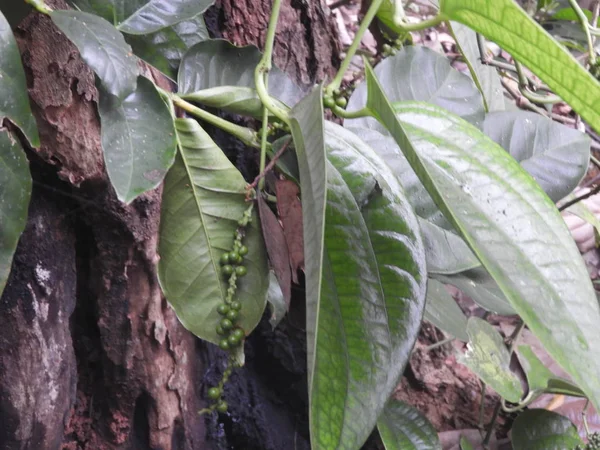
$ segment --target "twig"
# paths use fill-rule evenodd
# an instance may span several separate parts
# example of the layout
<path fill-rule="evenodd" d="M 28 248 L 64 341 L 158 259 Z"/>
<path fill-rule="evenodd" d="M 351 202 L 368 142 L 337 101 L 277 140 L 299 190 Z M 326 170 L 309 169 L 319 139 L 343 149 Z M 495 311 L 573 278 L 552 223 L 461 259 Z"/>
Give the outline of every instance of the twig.
<path fill-rule="evenodd" d="M 560 210 L 558 211 L 563 211 L 573 205 L 594 195 L 600 192 L 600 185 L 598 185 L 591 190 L 587 193 L 573 199 L 567 202 L 558 208 Z"/>
<path fill-rule="evenodd" d="M 257 175 L 253 182 L 245 188 L 248 190 L 256 188 L 260 179 L 262 179 L 268 172 L 272 170 L 277 161 L 285 151 L 288 147 L 292 140 L 291 137 L 273 157 L 262 172 Z"/>

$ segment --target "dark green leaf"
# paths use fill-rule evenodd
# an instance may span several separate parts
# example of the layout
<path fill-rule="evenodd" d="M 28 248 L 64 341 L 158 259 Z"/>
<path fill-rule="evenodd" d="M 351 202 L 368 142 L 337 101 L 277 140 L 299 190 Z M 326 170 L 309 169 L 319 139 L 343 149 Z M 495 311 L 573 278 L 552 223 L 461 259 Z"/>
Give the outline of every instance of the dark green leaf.
<path fill-rule="evenodd" d="M 152 33 L 164 28 L 174 25 L 182 21 L 188 20 L 202 13 L 215 2 L 212 0 L 151 0 L 143 5 L 136 11 L 122 22 L 118 24 L 117 28 L 124 33 L 139 35 Z"/>
<path fill-rule="evenodd" d="M 513 112 L 499 112 L 488 114 L 483 122 L 483 131 L 512 155 L 534 178 L 553 201 L 557 202 L 569 194 L 578 184 L 586 173 L 588 165 L 590 152 L 590 138 L 585 134 L 560 124 L 538 114 L 525 111 L 515 111 Z"/>
<path fill-rule="evenodd" d="M 165 179 L 161 212 L 158 275 L 165 296 L 173 307 L 184 326 L 202 339 L 215 343 L 220 339 L 215 330 L 220 317 L 216 309 L 225 299 L 227 286 L 225 278 L 221 273 L 219 259 L 223 253 L 230 250 L 233 244 L 233 233 L 248 206 L 245 200 L 245 182 L 242 176 L 196 121 L 189 119 L 177 119 L 175 123 L 179 142 L 179 152 Z M 264 312 L 269 281 L 266 255 L 256 212 L 243 240 L 250 252 L 243 258 L 248 274 L 239 280 L 236 295 L 243 304 L 238 324 L 248 333 L 252 331 Z"/>
<path fill-rule="evenodd" d="M 586 397 L 585 393 L 577 386 L 570 381 L 558 378 L 553 378 L 548 380 L 546 391 L 557 394 L 561 394 L 576 397 Z"/>
<path fill-rule="evenodd" d="M 18 47 L 9 24 L 0 11 L 0 127 L 3 118 L 7 117 L 22 130 L 32 146 L 39 147 L 40 143 L 35 119 L 31 112 L 25 76 Z"/>
<path fill-rule="evenodd" d="M 441 445 L 436 431 L 428 420 L 417 410 L 409 405 L 394 399 L 390 399 L 386 406 L 377 423 L 378 430 L 386 450 L 441 450 Z"/>
<path fill-rule="evenodd" d="M 255 69 L 261 58 L 261 54 L 255 46 L 237 47 L 224 40 L 209 40 L 197 44 L 188 51 L 183 58 L 178 75 L 179 93 L 188 94 L 210 88 L 224 86 L 255 87 L 254 74 Z M 301 90 L 280 70 L 275 67 L 269 73 L 269 94 L 290 106 L 294 105 L 302 96 Z"/>
<path fill-rule="evenodd" d="M 51 18 L 61 31 L 77 46 L 82 58 L 97 74 L 107 92 L 121 100 L 125 98 L 135 90 L 138 73 L 137 61 L 133 55 L 130 47 L 125 41 L 121 33 L 116 30 L 112 25 L 103 18 L 88 13 L 77 11 L 55 10 L 50 13 Z"/>
<path fill-rule="evenodd" d="M 512 446 L 514 450 L 571 450 L 578 445 L 584 444 L 579 436 L 576 428 L 568 418 L 553 412 L 542 409 L 531 409 L 524 411 L 518 416 L 513 425 L 512 432 Z"/>
<path fill-rule="evenodd" d="M 477 124 L 483 120 L 485 110 L 480 92 L 470 78 L 452 67 L 448 59 L 432 50 L 421 46 L 414 46 L 405 48 L 392 57 L 384 59 L 374 70 L 388 98 L 393 102 L 415 100 L 436 104 L 462 117 L 470 122 Z M 367 86 L 363 83 L 357 87 L 350 99 L 348 105 L 348 110 L 359 109 L 364 106 L 367 98 Z M 367 127 L 373 120 L 369 118 L 345 120 L 345 127 Z"/>
<path fill-rule="evenodd" d="M 443 331 L 463 341 L 468 341 L 468 336 L 466 332 L 467 324 L 467 319 L 463 312 L 449 293 L 443 284 L 433 279 L 429 279 L 427 285 L 427 297 L 424 318 Z"/>
<path fill-rule="evenodd" d="M 141 194 L 158 186 L 173 162 L 177 146 L 173 119 L 167 106 L 151 81 L 139 76 L 136 90 L 119 104 L 109 95 L 101 95 L 98 108 L 101 121 L 101 136 L 105 162 L 110 179 L 121 201 L 128 203 Z"/>
<path fill-rule="evenodd" d="M 27 159 L 23 150 L 4 128 L 0 128 L 0 256 L 0 296 L 5 286 L 11 269 L 13 258 L 20 236 L 26 225 L 32 183 Z"/>
<path fill-rule="evenodd" d="M 209 39 L 209 34 L 202 15 L 198 15 L 192 19 L 180 22 L 170 27 L 165 28 L 151 34 L 145 35 L 128 35 L 124 38 L 132 47 L 135 54 L 171 78 L 176 79 L 178 69 L 181 60 L 186 51 L 194 45 L 202 41 Z"/>
<path fill-rule="evenodd" d="M 504 399 L 516 403 L 520 401 L 522 396 L 522 390 L 519 379 L 509 368 L 510 360 L 510 354 L 503 339 L 493 326 L 483 320 L 476 317 L 468 318 L 467 330 L 469 341 L 466 353 L 462 355 L 459 361 L 467 366 Z"/>
<path fill-rule="evenodd" d="M 367 65 L 367 77 L 369 84 L 368 106 L 389 129 L 435 202 L 457 229 L 498 284 L 516 311 L 552 356 L 573 378 L 596 405 L 600 405 L 600 359 L 595 351 L 600 344 L 600 309 L 584 263 L 565 223 L 555 206 L 534 181 L 507 152 L 467 122 L 432 105 L 414 103 L 405 105 L 404 111 L 394 110 L 379 85 L 371 69 Z"/>

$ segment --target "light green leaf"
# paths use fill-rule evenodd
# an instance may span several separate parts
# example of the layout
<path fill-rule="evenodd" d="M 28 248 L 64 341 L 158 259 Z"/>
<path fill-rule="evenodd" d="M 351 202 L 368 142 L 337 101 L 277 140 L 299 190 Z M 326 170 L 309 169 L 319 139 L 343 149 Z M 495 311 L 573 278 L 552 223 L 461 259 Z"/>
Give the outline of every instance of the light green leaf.
<path fill-rule="evenodd" d="M 173 25 L 185 20 L 188 20 L 202 13 L 215 2 L 213 0 L 150 0 L 117 26 L 119 30 L 125 33 L 137 35 L 153 33 L 159 30 Z"/>
<path fill-rule="evenodd" d="M 135 54 L 171 78 L 176 79 L 177 74 L 180 62 L 186 51 L 194 45 L 202 41 L 209 39 L 209 34 L 202 15 L 198 15 L 192 19 L 180 22 L 170 27 L 164 28 L 154 33 L 146 35 L 129 35 L 125 36 L 126 41 L 131 45 Z"/>
<path fill-rule="evenodd" d="M 465 436 L 461 436 L 460 441 L 460 446 L 461 450 L 474 450 L 474 448 L 473 446 L 468 440 Z"/>
<path fill-rule="evenodd" d="M 522 396 L 522 390 L 519 379 L 509 368 L 510 360 L 510 354 L 504 343 L 503 339 L 493 326 L 483 320 L 476 317 L 472 317 L 468 319 L 467 330 L 469 341 L 466 353 L 462 355 L 459 361 L 468 367 L 501 396 L 508 401 L 516 403 L 520 401 Z"/>
<path fill-rule="evenodd" d="M 58 27 L 77 47 L 83 60 L 91 67 L 101 80 L 103 86 L 107 92 L 121 100 L 125 98 L 135 90 L 138 73 L 137 59 L 133 56 L 131 48 L 125 41 L 121 33 L 116 30 L 111 24 L 104 19 L 95 15 L 79 11 L 55 10 L 50 13 L 51 18 Z"/>
<path fill-rule="evenodd" d="M 269 271 L 269 285 L 267 295 L 267 300 L 270 306 L 271 312 L 271 317 L 268 319 L 272 329 L 275 329 L 287 312 L 288 308 L 280 285 L 273 271 Z"/>
<path fill-rule="evenodd" d="M 494 67 L 482 64 L 478 46 L 476 33 L 468 27 L 459 23 L 453 22 L 449 22 L 451 32 L 454 36 L 459 52 L 463 54 L 467 65 L 474 81 L 483 98 L 484 106 L 486 112 L 495 111 L 501 111 L 505 109 L 505 102 L 500 77 Z"/>
<path fill-rule="evenodd" d="M 482 121 L 485 111 L 481 95 L 470 77 L 453 68 L 447 58 L 430 49 L 420 46 L 410 46 L 401 50 L 394 56 L 387 58 L 377 65 L 374 70 L 388 98 L 393 102 L 414 100 L 432 103 L 445 108 L 471 122 L 476 124 Z M 367 98 L 367 84 L 361 83 L 349 99 L 348 110 L 359 109 L 364 106 Z M 371 128 L 368 124 L 374 120 L 370 118 L 360 118 L 345 121 L 345 127 L 362 127 Z"/>
<path fill-rule="evenodd" d="M 0 296 L 5 286 L 10 273 L 13 257 L 20 237 L 25 227 L 27 221 L 32 182 L 27 159 L 23 150 L 13 137 L 4 129 L 0 127 L 0 256 Z"/>
<path fill-rule="evenodd" d="M 441 450 L 442 448 L 436 431 L 428 420 L 417 410 L 413 407 L 409 405 L 394 399 L 390 399 L 379 419 L 377 424 L 380 435 L 386 450 Z"/>
<path fill-rule="evenodd" d="M 466 332 L 467 323 L 467 319 L 463 312 L 449 293 L 443 284 L 433 279 L 429 279 L 427 285 L 427 295 L 424 318 L 441 330 L 463 341 L 468 341 L 468 336 Z"/>
<path fill-rule="evenodd" d="M 566 212 L 567 211 L 587 222 L 594 227 L 595 231 L 596 241 L 597 243 L 599 241 L 600 231 L 600 221 L 592 211 L 581 201 L 580 201 L 567 208 Z M 565 197 L 565 200 L 570 200 L 575 197 L 572 195 Z"/>
<path fill-rule="evenodd" d="M 261 58 L 261 52 L 254 46 L 237 47 L 224 40 L 215 39 L 201 42 L 192 47 L 183 57 L 178 75 L 179 93 L 188 94 L 210 88 L 224 86 L 232 86 L 255 88 L 254 71 Z M 284 72 L 274 67 L 269 74 L 269 93 L 276 98 L 289 106 L 293 106 L 302 96 L 302 91 L 289 78 Z"/>
<path fill-rule="evenodd" d="M 600 83 L 564 48 L 553 40 L 551 36 L 512 0 L 496 0 L 492 2 L 485 0 L 442 0 L 440 6 L 441 14 L 451 20 L 463 23 L 499 45 L 517 60 L 525 65 L 586 120 L 596 131 L 600 131 L 600 110 L 597 106 L 600 102 Z"/>
<path fill-rule="evenodd" d="M 570 450 L 574 448 L 578 445 L 583 445 L 576 428 L 568 418 L 553 412 L 542 409 L 530 409 L 522 412 L 514 422 L 512 429 L 512 446 L 514 450 Z"/>
<path fill-rule="evenodd" d="M 542 342 L 549 353 L 573 378 L 596 406 L 600 405 L 600 360 L 595 353 L 600 340 L 600 310 L 584 263 L 565 223 L 552 202 L 532 179 L 509 154 L 467 122 L 432 105 L 414 103 L 405 105 L 404 111 L 394 110 L 379 85 L 371 69 L 367 66 L 369 89 L 368 106 L 389 129 L 430 194 L 447 217 L 459 231 L 529 328 Z M 398 111 L 402 124 L 396 116 Z"/>
<path fill-rule="evenodd" d="M 578 184 L 586 173 L 589 161 L 591 139 L 585 134 L 560 124 L 538 114 L 525 111 L 515 111 L 513 112 L 499 112 L 488 114 L 483 122 L 483 129 L 484 133 L 511 154 L 533 177 L 553 201 L 557 202 L 569 194 Z"/>
<path fill-rule="evenodd" d="M 101 121 L 101 137 L 105 163 L 111 181 L 117 193 L 118 198 L 127 204 L 141 194 L 156 187 L 161 183 L 175 156 L 177 146 L 174 126 L 171 113 L 152 82 L 143 77 L 139 77 L 136 90 L 119 104 L 108 95 L 101 95 L 98 109 Z"/>
<path fill-rule="evenodd" d="M 578 21 L 579 19 L 576 13 L 573 8 L 569 7 L 563 8 L 557 10 L 551 17 L 551 18 L 555 20 Z M 589 21 L 591 21 L 593 16 L 592 12 L 588 9 L 582 8 L 582 11 Z"/>
<path fill-rule="evenodd" d="M 233 234 L 248 205 L 245 200 L 245 189 L 246 183 L 241 175 L 203 129 L 193 119 L 176 119 L 175 123 L 179 142 L 179 150 L 175 162 L 165 178 L 161 213 L 158 276 L 165 296 L 174 309 L 183 325 L 197 336 L 212 343 L 218 343 L 221 337 L 216 334 L 216 326 L 220 319 L 216 307 L 224 302 L 227 286 L 226 281 L 220 270 L 219 259 L 223 253 L 231 249 L 233 242 Z M 253 221 L 248 226 L 244 243 L 250 250 L 243 260 L 248 272 L 244 278 L 239 279 L 236 295 L 243 305 L 238 323 L 246 333 L 250 333 L 259 321 L 265 309 L 268 280 L 267 260 L 257 214 L 253 213 Z"/>
<path fill-rule="evenodd" d="M 10 26 L 0 11 L 0 14 L 0 67 L 0 127 L 5 116 L 21 129 L 33 147 L 39 147 L 40 143 L 35 119 L 31 112 L 26 81 L 19 51 Z"/>

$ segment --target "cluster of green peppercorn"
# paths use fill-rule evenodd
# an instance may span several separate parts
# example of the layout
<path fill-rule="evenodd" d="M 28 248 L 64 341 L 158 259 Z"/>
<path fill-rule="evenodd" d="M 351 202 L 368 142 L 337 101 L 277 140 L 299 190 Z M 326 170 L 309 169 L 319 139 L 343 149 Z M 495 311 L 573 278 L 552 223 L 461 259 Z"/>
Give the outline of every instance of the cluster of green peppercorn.
<path fill-rule="evenodd" d="M 583 447 L 578 445 L 574 450 L 600 450 L 600 434 L 598 433 L 593 433 L 588 436 L 588 444 Z"/>

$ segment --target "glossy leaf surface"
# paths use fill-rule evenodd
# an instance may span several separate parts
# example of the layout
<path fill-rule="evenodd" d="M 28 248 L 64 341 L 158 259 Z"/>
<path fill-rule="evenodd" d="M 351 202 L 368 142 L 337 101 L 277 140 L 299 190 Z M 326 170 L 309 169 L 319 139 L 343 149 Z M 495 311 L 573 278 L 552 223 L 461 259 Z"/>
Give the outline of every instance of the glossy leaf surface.
<path fill-rule="evenodd" d="M 101 121 L 101 137 L 105 163 L 111 181 L 121 201 L 128 203 L 141 194 L 158 186 L 173 162 L 177 148 L 175 130 L 171 113 L 152 82 L 143 77 L 139 77 L 136 90 L 119 104 L 108 95 L 101 95 L 98 109 Z"/>
<path fill-rule="evenodd" d="M 441 445 L 436 431 L 426 417 L 413 407 L 407 404 L 394 399 L 390 399 L 378 421 L 377 426 L 383 443 L 386 450 L 441 450 Z"/>
<path fill-rule="evenodd" d="M 218 344 L 219 338 L 215 330 L 220 317 L 216 309 L 225 299 L 227 286 L 225 278 L 221 273 L 219 258 L 233 246 L 233 232 L 248 206 L 245 200 L 245 181 L 239 172 L 196 121 L 189 119 L 175 119 L 179 145 L 179 152 L 165 179 L 161 214 L 158 271 L 160 283 L 166 298 L 175 310 L 179 319 L 186 328 L 202 339 Z M 238 280 L 236 296 L 242 304 L 238 324 L 249 334 L 260 320 L 266 305 L 266 296 L 269 282 L 266 256 L 257 214 L 254 214 L 243 243 L 250 249 L 244 260 L 248 275 Z"/>
<path fill-rule="evenodd" d="M 465 342 L 469 340 L 466 330 L 467 326 L 467 319 L 465 315 L 442 283 L 433 279 L 429 279 L 427 285 L 427 297 L 424 318 L 441 330 Z"/>
<path fill-rule="evenodd" d="M 125 41 L 122 34 L 115 29 L 111 24 L 104 19 L 95 15 L 79 11 L 55 10 L 50 13 L 51 18 L 58 27 L 77 47 L 83 59 L 99 77 L 104 88 L 107 92 L 121 100 L 125 98 L 135 90 L 138 73 L 137 61 L 133 55 L 131 48 Z"/>
<path fill-rule="evenodd" d="M 570 450 L 583 443 L 578 433 L 576 428 L 568 418 L 553 412 L 542 409 L 532 409 L 526 410 L 519 414 L 512 427 L 512 446 L 514 450 Z"/>
<path fill-rule="evenodd" d="M 596 405 L 600 405 L 600 385 L 596 381 L 600 376 L 600 361 L 595 350 L 600 344 L 600 310 L 584 263 L 566 225 L 552 202 L 517 162 L 500 147 L 467 122 L 432 105 L 420 104 L 406 104 L 404 110 L 394 109 L 386 98 L 371 69 L 367 66 L 369 89 L 368 106 L 390 131 L 435 202 L 462 235 L 531 331 L 540 339 L 549 353 L 574 379 Z"/>
<path fill-rule="evenodd" d="M 0 296 L 5 286 L 10 273 L 13 256 L 19 240 L 27 222 L 29 201 L 31 194 L 32 183 L 28 161 L 22 148 L 6 130 L 0 128 L 0 221 L 1 225 L 0 230 Z"/>
<path fill-rule="evenodd" d="M 483 122 L 483 129 L 484 133 L 511 154 L 533 177 L 552 200 L 556 202 L 562 199 L 575 189 L 587 171 L 590 152 L 590 138 L 585 134 L 560 124 L 538 114 L 525 111 L 515 111 L 513 112 L 499 112 L 488 114 Z"/>
<path fill-rule="evenodd" d="M 22 130 L 32 146 L 39 147 L 40 143 L 35 119 L 31 112 L 25 76 L 18 47 L 9 23 L 0 12 L 0 65 L 0 127 L 3 118 L 7 117 Z"/>

